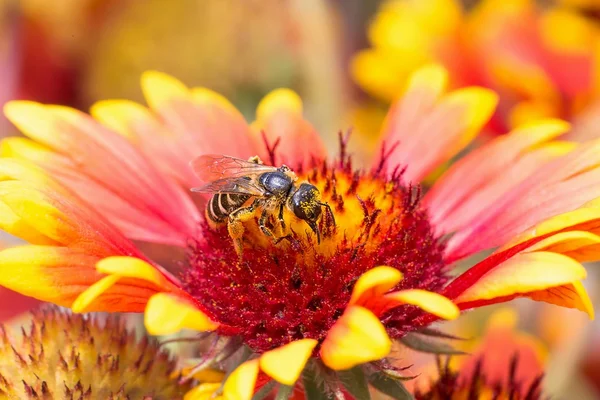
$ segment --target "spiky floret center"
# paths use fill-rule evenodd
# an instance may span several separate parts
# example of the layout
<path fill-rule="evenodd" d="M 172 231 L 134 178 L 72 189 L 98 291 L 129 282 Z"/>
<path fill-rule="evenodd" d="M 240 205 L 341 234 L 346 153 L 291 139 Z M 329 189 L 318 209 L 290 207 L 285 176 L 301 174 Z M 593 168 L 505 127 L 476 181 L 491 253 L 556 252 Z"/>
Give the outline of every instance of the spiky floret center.
<path fill-rule="evenodd" d="M 98 318 L 82 315 L 74 315 L 56 308 L 47 308 L 35 312 L 29 328 L 22 327 L 20 338 L 0 326 L 0 396 L 17 399 L 128 399 L 150 397 L 154 399 L 181 399 L 189 386 L 180 384 L 171 376 L 176 368 L 175 361 L 165 352 L 159 349 L 158 343 L 146 336 L 138 340 L 134 332 L 125 329 L 124 321 L 111 314 L 102 323 Z"/>
<path fill-rule="evenodd" d="M 202 238 L 194 241 L 189 252 L 189 265 L 183 277 L 186 289 L 227 328 L 220 332 L 226 335 L 241 335 L 249 346 L 260 353 L 301 338 L 323 339 L 330 328 L 342 314 L 348 303 L 356 280 L 366 271 L 380 265 L 396 267 L 405 277 L 396 289 L 419 288 L 437 292 L 446 282 L 442 242 L 433 234 L 426 212 L 419 203 L 419 190 L 403 184 L 399 172 L 387 178 L 378 174 L 354 171 L 348 161 L 332 165 L 322 162 L 305 171 L 295 169 L 301 180 L 306 180 L 318 187 L 322 195 L 322 200 L 332 207 L 336 225 L 325 210 L 319 226 L 324 238 L 320 245 L 304 221 L 295 218 L 290 211 L 285 215 L 286 229 L 279 235 L 290 235 L 291 239 L 275 244 L 258 230 L 256 218 L 245 224 L 243 261 L 239 262 L 226 228 L 211 229 L 204 225 Z M 381 317 L 390 335 L 399 337 L 412 329 L 411 321 L 419 311 L 413 307 L 399 307 Z M 280 227 L 274 215 L 268 223 L 275 233 Z"/>

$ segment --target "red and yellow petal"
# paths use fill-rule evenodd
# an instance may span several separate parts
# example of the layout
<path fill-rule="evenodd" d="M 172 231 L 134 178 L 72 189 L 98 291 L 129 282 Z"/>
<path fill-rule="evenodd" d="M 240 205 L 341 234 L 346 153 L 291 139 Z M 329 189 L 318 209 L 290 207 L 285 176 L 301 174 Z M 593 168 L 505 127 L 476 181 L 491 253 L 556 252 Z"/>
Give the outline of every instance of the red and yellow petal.
<path fill-rule="evenodd" d="M 498 100 L 497 95 L 488 89 L 476 87 L 467 87 L 441 96 L 446 80 L 446 71 L 438 66 L 429 66 L 416 71 L 412 77 L 405 95 L 391 108 L 383 129 L 383 139 L 388 148 L 389 154 L 384 154 L 386 162 L 383 169 L 390 170 L 397 165 L 407 165 L 403 176 L 409 181 L 420 181 L 437 167 L 452 157 L 469 144 L 492 115 Z M 375 166 L 380 165 L 381 159 L 376 161 Z"/>
<path fill-rule="evenodd" d="M 144 94 L 151 108 L 160 118 L 165 128 L 172 133 L 175 146 L 181 157 L 189 161 L 199 155 L 209 153 L 220 153 L 245 158 L 255 155 L 256 151 L 251 136 L 249 127 L 241 114 L 228 101 L 218 94 L 207 89 L 203 88 L 188 89 L 182 82 L 166 74 L 156 71 L 147 71 L 142 76 L 141 83 Z"/>
<path fill-rule="evenodd" d="M 570 129 L 569 124 L 560 120 L 545 120 L 524 125 L 506 135 L 501 136 L 465 156 L 450 167 L 435 184 L 425 197 L 424 201 L 430 210 L 431 220 L 439 232 L 453 232 L 469 224 L 481 211 L 486 209 L 502 195 L 546 162 L 572 150 L 574 145 L 562 142 L 559 146 L 542 146 Z"/>
<path fill-rule="evenodd" d="M 141 256 L 138 250 L 118 230 L 75 195 L 62 187 L 46 176 L 36 167 L 20 161 L 3 158 L 0 162 L 0 170 L 4 175 L 0 183 L 1 219 L 0 224 L 10 233 L 25 239 L 34 239 L 33 244 L 55 244 L 85 251 L 92 255 L 103 256 L 123 254 Z"/>
<path fill-rule="evenodd" d="M 364 363 L 381 359 L 388 355 L 391 351 L 392 343 L 386 332 L 385 328 L 375 314 L 365 308 L 356 305 L 348 307 L 344 313 L 330 330 L 322 344 L 320 352 L 321 359 L 325 365 L 334 370 L 345 370 Z"/>
<path fill-rule="evenodd" d="M 62 247 L 42 246 L 31 245 L 5 249 L 0 252 L 0 285 L 33 298 L 67 307 L 71 307 L 74 301 L 83 293 L 103 278 L 103 274 L 96 271 L 95 266 L 100 257 L 79 250 Z M 160 288 L 135 279 L 124 279 L 118 282 L 98 284 L 104 286 L 102 293 L 97 295 L 94 301 L 87 304 L 86 311 L 135 312 L 143 311 L 147 299 Z"/>
<path fill-rule="evenodd" d="M 525 230 L 553 216 L 577 209 L 590 201 L 600 197 L 600 188 L 595 184 L 600 178 L 600 141 L 595 141 L 579 145 L 576 149 L 546 164 L 518 185 L 507 192 L 474 219 L 472 223 L 450 239 L 446 250 L 448 259 L 452 261 L 484 249 L 500 246 Z"/>
<path fill-rule="evenodd" d="M 544 301 L 561 306 L 579 309 L 588 313 L 593 319 L 593 311 L 588 297 L 580 283 L 587 275 L 585 268 L 576 261 L 561 254 L 539 251 L 520 253 L 490 269 L 452 299 L 462 309 L 467 309 L 507 301 L 517 297 L 527 297 L 540 301 Z M 469 271 L 449 285 L 445 292 L 450 292 L 463 281 L 467 281 L 469 277 Z M 478 266 L 472 268 L 477 270 Z"/>
<path fill-rule="evenodd" d="M 148 237 L 135 237 L 138 232 L 154 222 L 157 228 L 156 232 L 165 232 L 164 243 L 185 245 L 186 238 L 195 232 L 195 223 L 200 216 L 192 201 L 182 188 L 164 176 L 133 146 L 126 139 L 94 122 L 89 116 L 70 108 L 53 106 L 45 106 L 35 102 L 16 101 L 7 103 L 4 110 L 7 117 L 28 136 L 41 143 L 48 149 L 62 156 L 58 157 L 46 152 L 21 151 L 20 155 L 24 156 L 55 174 L 58 179 L 106 215 L 114 215 L 116 224 L 131 237 L 144 240 Z M 137 213 L 118 212 L 127 208 L 122 205 L 137 209 Z"/>
<path fill-rule="evenodd" d="M 258 105 L 256 113 L 256 121 L 252 124 L 253 136 L 256 148 L 261 149 L 265 148 L 263 132 L 270 148 L 277 143 L 277 153 L 282 159 L 275 160 L 277 164 L 300 165 L 312 159 L 324 159 L 327 153 L 323 142 L 313 126 L 303 118 L 302 113 L 303 108 L 301 99 L 296 93 L 289 89 L 276 89 L 265 96 Z M 258 153 L 265 162 L 270 161 L 265 149 Z"/>

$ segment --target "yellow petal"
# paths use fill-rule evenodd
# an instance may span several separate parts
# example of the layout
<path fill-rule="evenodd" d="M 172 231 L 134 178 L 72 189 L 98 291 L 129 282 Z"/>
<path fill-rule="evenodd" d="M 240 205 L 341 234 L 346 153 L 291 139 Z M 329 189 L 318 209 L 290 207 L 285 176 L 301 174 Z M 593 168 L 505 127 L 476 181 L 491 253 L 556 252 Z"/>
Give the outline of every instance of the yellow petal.
<path fill-rule="evenodd" d="M 121 256 L 114 256 L 100 260 L 96 265 L 96 270 L 102 273 L 121 276 L 121 277 L 138 278 L 155 284 L 160 287 L 166 286 L 166 280 L 157 269 L 141 259 L 133 257 Z"/>
<path fill-rule="evenodd" d="M 385 295 L 385 299 L 399 302 L 399 304 L 408 304 L 417 306 L 425 311 L 444 319 L 451 320 L 458 318 L 460 311 L 458 307 L 450 300 L 440 294 L 419 289 L 409 289 L 391 293 Z"/>
<path fill-rule="evenodd" d="M 98 281 L 90 286 L 78 296 L 71 306 L 71 308 L 74 312 L 79 313 L 85 312 L 86 310 L 93 302 L 96 299 L 114 285 L 121 278 L 118 276 L 112 275 L 103 278 Z"/>
<path fill-rule="evenodd" d="M 553 235 L 541 241 L 526 249 L 526 252 L 540 251 L 544 251 L 562 254 L 581 262 L 596 260 L 600 258 L 600 236 L 594 234 L 589 232 L 581 231 L 568 231 Z"/>
<path fill-rule="evenodd" d="M 214 398 L 213 395 L 221 386 L 221 383 L 202 383 L 186 393 L 183 400 L 209 400 Z"/>
<path fill-rule="evenodd" d="M 298 379 L 318 342 L 313 339 L 303 339 L 289 343 L 276 349 L 264 353 L 260 358 L 260 369 L 276 381 L 289 386 L 293 385 Z"/>
<path fill-rule="evenodd" d="M 146 328 L 151 335 L 163 335 L 172 334 L 184 329 L 189 329 L 199 331 L 211 331 L 217 328 L 218 324 L 210 320 L 205 314 L 183 299 L 173 295 L 165 293 L 159 293 L 152 296 L 148 301 L 144 315 Z"/>
<path fill-rule="evenodd" d="M 454 155 L 467 146 L 480 131 L 483 126 L 487 123 L 493 114 L 498 103 L 498 95 L 491 90 L 479 87 L 468 87 L 451 92 L 441 100 L 439 107 L 445 107 L 454 108 L 461 111 L 458 115 L 461 119 L 460 123 L 463 129 L 461 136 L 453 143 L 453 147 L 448 149 L 448 154 Z"/>
<path fill-rule="evenodd" d="M 370 298 L 381 296 L 399 283 L 402 279 L 402 273 L 394 268 L 386 266 L 378 266 L 362 274 L 355 284 L 349 304 L 350 305 L 356 304 L 361 305 L 365 303 Z"/>
<path fill-rule="evenodd" d="M 302 100 L 294 91 L 285 88 L 281 88 L 272 91 L 261 100 L 256 111 L 256 120 L 262 120 L 267 119 L 269 115 L 279 110 L 286 110 L 298 114 L 302 114 Z"/>
<path fill-rule="evenodd" d="M 586 277 L 586 270 L 581 264 L 570 258 L 560 254 L 545 252 L 535 252 L 531 253 L 520 253 L 499 265 L 479 279 L 476 283 L 454 300 L 456 304 L 481 300 L 489 300 L 513 296 L 526 296 L 530 293 L 545 290 L 551 293 L 554 288 L 580 281 Z"/>
<path fill-rule="evenodd" d="M 185 98 L 189 96 L 189 90 L 182 82 L 167 74 L 157 71 L 147 71 L 142 74 L 141 81 L 142 90 L 147 101 L 151 108 L 158 109 L 166 103 L 178 98 Z"/>
<path fill-rule="evenodd" d="M 254 394 L 254 390 L 259 371 L 259 362 L 258 358 L 253 360 L 247 361 L 242 364 L 233 371 L 227 380 L 224 385 L 223 396 L 226 400 L 250 400 Z"/>
<path fill-rule="evenodd" d="M 392 343 L 379 319 L 371 311 L 359 306 L 350 306 L 330 330 L 322 344 L 320 354 L 324 364 L 335 370 L 345 370 L 364 363 L 378 360 L 388 355 L 391 350 Z"/>
<path fill-rule="evenodd" d="M 137 139 L 137 135 L 133 132 L 131 124 L 139 120 L 146 120 L 150 115 L 149 110 L 143 106 L 135 102 L 127 100 L 106 100 L 95 103 L 90 109 L 90 113 L 94 118 L 107 127 L 117 132 L 131 140 Z"/>

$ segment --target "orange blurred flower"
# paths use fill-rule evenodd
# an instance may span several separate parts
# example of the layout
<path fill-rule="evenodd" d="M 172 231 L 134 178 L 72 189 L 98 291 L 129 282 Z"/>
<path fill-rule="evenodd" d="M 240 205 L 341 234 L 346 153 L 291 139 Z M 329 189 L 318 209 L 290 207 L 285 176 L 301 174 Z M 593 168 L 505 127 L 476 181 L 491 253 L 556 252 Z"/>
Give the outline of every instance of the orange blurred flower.
<path fill-rule="evenodd" d="M 515 330 L 516 314 L 512 309 L 504 309 L 495 312 L 488 322 L 485 334 L 467 355 L 454 357 L 451 361 L 449 357 L 444 364 L 439 358 L 436 375 L 428 382 L 419 377 L 423 384 L 416 389 L 416 400 L 429 400 L 440 399 L 450 400 L 473 399 L 527 399 L 532 400 L 542 398 L 542 380 L 544 373 L 543 369 L 546 358 L 546 351 L 543 344 L 534 337 Z"/>
<path fill-rule="evenodd" d="M 487 127 L 502 133 L 528 121 L 554 117 L 577 121 L 571 137 L 580 140 L 599 136 L 593 127 L 600 115 L 598 68 L 597 61 L 600 54 L 600 32 L 597 24 L 566 8 L 557 7 L 544 9 L 531 0 L 484 0 L 468 11 L 463 10 L 458 0 L 390 0 L 384 3 L 369 29 L 369 36 L 372 47 L 357 54 L 353 61 L 352 72 L 358 84 L 374 96 L 387 102 L 392 101 L 414 68 L 433 61 L 443 63 L 450 70 L 451 83 L 455 88 L 475 84 L 491 88 L 501 96 L 495 116 Z"/>
<path fill-rule="evenodd" d="M 477 149 L 447 170 L 424 197 L 414 184 L 469 145 L 494 112 L 498 97 L 489 89 L 470 87 L 447 92 L 447 70 L 432 64 L 411 75 L 404 95 L 391 106 L 382 133 L 384 138 L 368 169 L 354 169 L 342 134 L 339 158 L 329 161 L 319 134 L 303 116 L 302 99 L 289 89 L 274 90 L 261 101 L 250 126 L 226 98 L 206 88 L 191 88 L 160 72 L 146 72 L 141 84 L 150 108 L 123 99 L 95 103 L 90 116 L 70 108 L 30 102 L 9 102 L 4 113 L 28 138 L 7 138 L 0 147 L 0 226 L 32 244 L 0 251 L 0 284 L 15 291 L 79 311 L 144 312 L 147 331 L 157 335 L 174 333 L 184 328 L 211 333 L 214 343 L 195 370 L 218 363 L 230 373 L 223 387 L 224 395 L 249 400 L 257 389 L 266 394 L 277 385 L 281 398 L 290 395 L 301 376 L 304 391 L 364 393 L 368 383 L 386 393 L 400 390 L 399 372 L 390 361 L 393 339 L 418 348 L 413 334 L 440 319 L 456 319 L 461 311 L 523 297 L 584 311 L 593 318 L 593 309 L 581 281 L 587 276 L 580 262 L 600 259 L 599 208 L 600 141 L 576 144 L 553 140 L 568 130 L 569 124 L 555 119 L 525 124 Z M 243 241 L 243 257 L 240 261 L 226 226 L 210 229 L 203 217 L 206 199 L 191 196 L 188 189 L 201 183 L 188 163 L 198 156 L 213 153 L 243 158 L 258 155 L 272 165 L 288 164 L 299 178 L 315 185 L 314 199 L 331 207 L 313 210 L 313 217 L 303 219 L 282 207 L 283 224 L 268 214 L 261 230 L 254 213 L 236 228 Z M 140 250 L 139 244 L 187 251 L 178 276 Z M 488 249 L 497 250 L 457 278 L 448 273 L 456 262 Z M 290 240 L 274 243 L 264 232 L 265 227 Z M 198 385 L 196 395 L 217 389 Z"/>

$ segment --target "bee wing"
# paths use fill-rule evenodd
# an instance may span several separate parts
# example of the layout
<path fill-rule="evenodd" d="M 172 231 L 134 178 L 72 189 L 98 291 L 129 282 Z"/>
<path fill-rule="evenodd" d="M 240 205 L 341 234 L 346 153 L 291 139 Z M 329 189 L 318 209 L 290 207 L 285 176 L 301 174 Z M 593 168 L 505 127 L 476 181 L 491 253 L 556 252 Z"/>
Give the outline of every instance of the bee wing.
<path fill-rule="evenodd" d="M 218 193 L 245 194 L 258 197 L 262 197 L 267 193 L 264 189 L 257 185 L 255 180 L 249 178 L 245 176 L 244 177 L 234 178 L 228 178 L 216 180 L 199 187 L 190 189 L 195 192 L 215 194 Z"/>
<path fill-rule="evenodd" d="M 252 177 L 267 172 L 273 172 L 277 170 L 276 167 L 253 163 L 248 161 L 233 157 L 222 155 L 210 154 L 200 156 L 193 160 L 190 164 L 195 174 L 204 182 L 211 182 L 231 178 Z"/>

